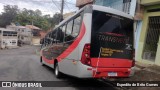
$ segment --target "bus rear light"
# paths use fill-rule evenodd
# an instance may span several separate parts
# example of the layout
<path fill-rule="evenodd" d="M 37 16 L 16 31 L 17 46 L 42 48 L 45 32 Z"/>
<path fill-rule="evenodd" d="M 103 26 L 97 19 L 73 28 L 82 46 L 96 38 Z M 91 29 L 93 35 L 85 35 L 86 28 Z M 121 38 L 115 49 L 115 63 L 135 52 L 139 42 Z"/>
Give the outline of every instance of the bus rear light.
<path fill-rule="evenodd" d="M 89 66 L 91 65 L 90 52 L 90 44 L 85 44 L 82 54 L 81 62 L 86 65 L 90 65 Z"/>

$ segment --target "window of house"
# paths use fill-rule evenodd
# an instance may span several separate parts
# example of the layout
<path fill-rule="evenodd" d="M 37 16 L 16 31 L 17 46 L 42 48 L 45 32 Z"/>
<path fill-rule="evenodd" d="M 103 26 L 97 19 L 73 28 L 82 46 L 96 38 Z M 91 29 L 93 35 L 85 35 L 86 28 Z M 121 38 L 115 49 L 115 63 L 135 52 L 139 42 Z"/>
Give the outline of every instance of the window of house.
<path fill-rule="evenodd" d="M 7 31 L 3 31 L 3 36 L 8 36 L 9 32 Z"/>
<path fill-rule="evenodd" d="M 12 40 L 12 45 L 16 45 L 16 40 Z"/>

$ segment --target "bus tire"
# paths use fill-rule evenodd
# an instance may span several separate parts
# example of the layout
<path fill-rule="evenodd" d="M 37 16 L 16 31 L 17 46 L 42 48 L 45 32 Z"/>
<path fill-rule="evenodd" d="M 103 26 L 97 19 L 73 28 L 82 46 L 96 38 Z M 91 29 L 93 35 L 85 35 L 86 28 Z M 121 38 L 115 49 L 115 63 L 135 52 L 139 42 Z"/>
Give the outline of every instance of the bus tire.
<path fill-rule="evenodd" d="M 55 70 L 54 71 L 56 78 L 60 78 L 61 76 L 61 71 L 60 73 L 58 63 L 55 63 L 55 69 L 54 67 Z"/>
<path fill-rule="evenodd" d="M 40 61 L 41 65 L 44 66 L 44 64 L 41 56 Z"/>

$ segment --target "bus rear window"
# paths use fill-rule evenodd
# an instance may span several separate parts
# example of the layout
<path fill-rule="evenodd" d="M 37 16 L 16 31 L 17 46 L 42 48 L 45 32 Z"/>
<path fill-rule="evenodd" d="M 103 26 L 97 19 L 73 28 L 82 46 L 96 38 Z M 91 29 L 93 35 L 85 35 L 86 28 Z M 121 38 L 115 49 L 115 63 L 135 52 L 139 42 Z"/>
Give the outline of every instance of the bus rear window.
<path fill-rule="evenodd" d="M 91 57 L 100 57 L 117 58 L 121 58 L 130 59 L 132 58 L 133 42 L 133 20 L 131 19 L 116 15 L 104 12 L 98 11 L 93 11 L 92 22 L 92 29 L 91 46 Z"/>
<path fill-rule="evenodd" d="M 133 35 L 133 20 L 131 19 L 126 18 L 119 16 L 103 12 L 97 11 L 93 11 L 93 16 L 92 27 L 93 25 L 92 30 L 92 32 L 98 32 L 107 33 L 105 32 L 109 33 L 113 33 L 118 35 L 131 36 Z"/>

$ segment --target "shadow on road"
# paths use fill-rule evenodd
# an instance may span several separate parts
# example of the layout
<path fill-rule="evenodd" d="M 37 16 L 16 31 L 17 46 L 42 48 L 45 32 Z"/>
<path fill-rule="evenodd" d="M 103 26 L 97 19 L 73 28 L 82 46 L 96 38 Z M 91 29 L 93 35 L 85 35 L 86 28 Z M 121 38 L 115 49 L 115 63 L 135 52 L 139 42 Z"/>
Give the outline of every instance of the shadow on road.
<path fill-rule="evenodd" d="M 60 82 L 63 82 L 67 83 L 65 84 L 66 86 L 61 85 L 63 86 L 61 87 L 75 87 L 76 90 L 108 90 L 106 89 L 111 90 L 115 90 L 115 88 L 111 86 L 106 84 L 107 83 L 100 82 L 99 80 L 95 79 L 84 79 L 78 78 L 63 74 L 61 78 L 60 79 L 59 78 Z M 53 72 L 53 76 L 54 74 L 54 69 L 53 69 L 49 67 L 44 65 L 44 69 L 45 67 L 48 71 Z M 58 83 L 60 84 L 62 83 Z"/>

